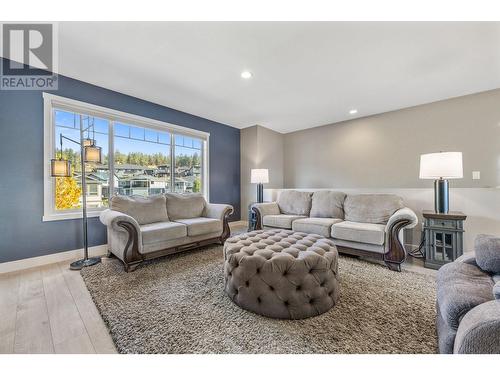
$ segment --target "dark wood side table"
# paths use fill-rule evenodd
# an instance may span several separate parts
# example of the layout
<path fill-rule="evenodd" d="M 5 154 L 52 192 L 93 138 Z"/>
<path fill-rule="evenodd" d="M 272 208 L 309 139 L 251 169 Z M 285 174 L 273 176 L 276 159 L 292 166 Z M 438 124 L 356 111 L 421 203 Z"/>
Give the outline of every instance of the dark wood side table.
<path fill-rule="evenodd" d="M 423 229 L 425 256 L 425 267 L 430 268 L 437 269 L 445 264 L 453 261 L 463 254 L 463 243 L 464 223 L 466 216 L 463 212 L 451 211 L 446 214 L 435 213 L 434 211 L 424 210 L 423 213 L 424 220 Z"/>

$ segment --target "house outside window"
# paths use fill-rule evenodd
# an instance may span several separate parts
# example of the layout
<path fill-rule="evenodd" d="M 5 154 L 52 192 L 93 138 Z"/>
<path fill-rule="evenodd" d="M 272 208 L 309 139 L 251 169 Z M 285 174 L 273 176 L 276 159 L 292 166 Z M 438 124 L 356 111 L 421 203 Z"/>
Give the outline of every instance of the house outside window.
<path fill-rule="evenodd" d="M 91 126 L 91 130 L 83 135 L 95 140 L 97 145 L 102 148 L 102 164 L 88 163 L 85 167 L 86 171 L 87 197 L 89 216 L 97 216 L 101 210 L 108 206 L 110 197 L 116 194 L 149 196 L 168 192 L 187 193 L 202 193 L 208 201 L 208 146 L 209 134 L 174 125 L 44 93 L 45 117 L 45 165 L 50 164 L 50 159 L 61 156 L 71 161 L 73 177 L 52 179 L 49 172 L 45 171 L 44 197 L 44 220 L 56 220 L 79 217 L 82 203 L 80 148 L 73 142 L 63 140 L 62 151 L 59 144 L 59 134 L 80 142 L 80 120 L 85 128 Z"/>

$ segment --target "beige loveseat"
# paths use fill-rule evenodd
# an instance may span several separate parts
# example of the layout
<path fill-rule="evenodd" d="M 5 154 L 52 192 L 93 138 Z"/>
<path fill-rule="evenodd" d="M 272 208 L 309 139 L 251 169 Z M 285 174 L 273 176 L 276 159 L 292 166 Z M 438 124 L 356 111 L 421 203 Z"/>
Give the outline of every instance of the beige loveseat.
<path fill-rule="evenodd" d="M 100 216 L 100 221 L 108 227 L 108 244 L 109 252 L 117 257 L 122 261 L 127 272 L 136 268 L 138 264 L 145 260 L 178 252 L 191 249 L 213 243 L 223 244 L 230 234 L 228 218 L 234 210 L 231 205 L 207 203 L 204 197 L 199 194 L 180 194 L 169 193 L 165 194 L 147 197 L 135 196 L 114 196 L 110 201 L 110 208 L 102 212 Z"/>
<path fill-rule="evenodd" d="M 402 229 L 415 227 L 419 221 L 412 210 L 404 206 L 403 201 L 400 197 L 390 194 L 370 194 L 348 195 L 340 191 L 321 190 L 313 192 L 305 192 L 290 190 L 286 190 L 281 192 L 276 202 L 256 204 L 251 207 L 257 218 L 256 229 L 275 228 L 291 229 L 298 232 L 315 233 L 332 239 L 340 252 L 381 259 L 392 270 L 400 270 L 400 266 L 406 259 Z"/>

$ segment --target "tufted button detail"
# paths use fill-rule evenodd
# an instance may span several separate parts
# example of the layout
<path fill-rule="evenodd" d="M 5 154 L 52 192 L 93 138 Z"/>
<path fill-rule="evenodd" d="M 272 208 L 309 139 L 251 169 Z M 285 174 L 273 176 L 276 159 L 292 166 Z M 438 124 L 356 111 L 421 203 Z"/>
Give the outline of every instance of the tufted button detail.
<path fill-rule="evenodd" d="M 296 288 L 297 291 L 300 291 L 302 289 L 301 285 L 297 285 Z"/>
<path fill-rule="evenodd" d="M 249 281 L 246 281 L 245 284 L 246 287 L 249 287 Z"/>
<path fill-rule="evenodd" d="M 274 287 L 270 285 L 269 288 L 271 291 L 274 291 Z"/>
<path fill-rule="evenodd" d="M 284 301 L 285 306 L 288 306 L 289 304 L 289 302 L 288 301 Z"/>
<path fill-rule="evenodd" d="M 256 271 L 257 274 L 261 273 L 260 272 L 260 268 L 257 268 Z"/>
<path fill-rule="evenodd" d="M 259 297 L 257 297 L 257 302 L 260 303 L 261 303 L 261 298 Z"/>
<path fill-rule="evenodd" d="M 314 303 L 314 299 L 310 299 L 309 302 L 309 304 L 313 304 Z"/>

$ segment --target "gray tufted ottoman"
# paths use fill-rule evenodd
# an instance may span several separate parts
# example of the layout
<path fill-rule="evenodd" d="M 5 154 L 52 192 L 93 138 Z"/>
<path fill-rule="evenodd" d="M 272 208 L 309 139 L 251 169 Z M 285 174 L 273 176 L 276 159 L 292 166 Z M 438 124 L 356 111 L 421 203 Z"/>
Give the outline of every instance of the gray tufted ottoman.
<path fill-rule="evenodd" d="M 338 267 L 338 252 L 333 242 L 319 235 L 283 230 L 259 230 L 229 238 L 224 244 L 225 274 L 225 291 L 234 302 L 240 307 L 268 317 L 287 319 L 301 319 L 321 314 L 334 307 L 339 295 L 339 283 L 337 279 Z"/>

